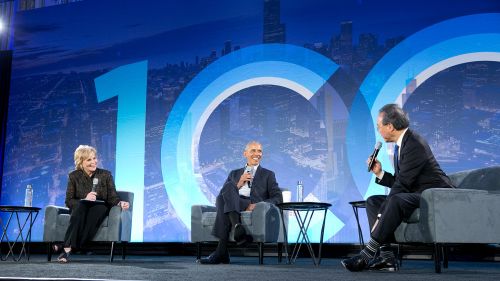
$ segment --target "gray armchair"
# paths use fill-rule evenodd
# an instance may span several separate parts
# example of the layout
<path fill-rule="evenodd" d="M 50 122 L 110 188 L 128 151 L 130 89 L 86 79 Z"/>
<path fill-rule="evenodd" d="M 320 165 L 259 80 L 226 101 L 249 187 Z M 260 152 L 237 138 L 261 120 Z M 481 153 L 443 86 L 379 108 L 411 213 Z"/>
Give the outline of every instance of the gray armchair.
<path fill-rule="evenodd" d="M 241 212 L 241 218 L 242 224 L 245 228 L 248 234 L 253 236 L 253 242 L 258 243 L 259 255 L 259 264 L 263 264 L 263 243 L 277 243 L 278 247 L 278 259 L 281 260 L 282 252 L 283 234 L 283 230 L 279 208 L 272 204 L 265 202 L 260 202 L 256 204 L 255 209 L 251 212 Z M 197 258 L 200 259 L 201 255 L 201 249 L 202 243 L 219 241 L 211 233 L 215 221 L 216 213 L 216 209 L 214 206 L 200 205 L 193 205 L 191 211 L 191 242 L 197 243 Z M 288 216 L 285 219 L 285 225 L 288 225 Z M 233 233 L 230 233 L 230 239 L 233 239 Z"/>
<path fill-rule="evenodd" d="M 425 243 L 434 245 L 434 253 L 435 269 L 437 273 L 441 272 L 441 262 L 443 262 L 443 267 L 447 268 L 446 244 L 455 244 L 478 243 L 483 244 L 500 243 L 500 167 L 491 167 L 454 173 L 449 176 L 457 189 L 428 189 L 423 192 L 420 205 L 409 218 L 399 226 L 395 232 L 395 238 L 398 243 Z"/>
<path fill-rule="evenodd" d="M 130 241 L 131 234 L 132 220 L 133 202 L 134 194 L 131 192 L 117 191 L 118 194 L 121 200 L 129 202 L 130 206 L 128 210 L 123 211 L 119 206 L 113 206 L 110 211 L 108 217 L 106 217 L 92 241 L 107 242 L 111 242 L 110 260 L 108 261 L 112 262 L 114 257 L 114 246 L 116 241 L 122 243 L 122 259 L 125 258 L 126 243 Z M 69 226 L 70 215 L 69 208 L 50 205 L 45 208 L 45 216 L 43 240 L 44 242 L 48 242 L 48 261 L 51 261 L 52 251 L 52 244 L 55 242 L 59 242 L 63 241 L 68 226 Z"/>

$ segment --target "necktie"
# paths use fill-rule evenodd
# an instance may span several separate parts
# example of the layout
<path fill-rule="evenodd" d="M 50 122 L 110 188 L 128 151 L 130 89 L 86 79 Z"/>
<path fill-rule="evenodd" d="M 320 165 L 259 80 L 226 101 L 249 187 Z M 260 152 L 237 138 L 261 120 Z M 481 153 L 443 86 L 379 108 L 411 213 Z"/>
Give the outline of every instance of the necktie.
<path fill-rule="evenodd" d="M 250 188 L 252 187 L 254 174 L 255 174 L 255 170 L 254 167 L 252 167 L 251 172 L 250 172 L 252 176 L 252 179 L 249 181 L 248 186 Z"/>
<path fill-rule="evenodd" d="M 395 175 L 397 178 L 397 176 L 399 172 L 399 147 L 396 143 L 394 150 L 394 165 Z"/>

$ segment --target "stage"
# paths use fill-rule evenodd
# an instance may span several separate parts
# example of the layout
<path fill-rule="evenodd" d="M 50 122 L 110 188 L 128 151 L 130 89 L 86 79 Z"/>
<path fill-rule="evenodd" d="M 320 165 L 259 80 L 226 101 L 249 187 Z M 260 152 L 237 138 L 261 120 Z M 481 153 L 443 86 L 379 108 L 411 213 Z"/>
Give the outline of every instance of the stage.
<path fill-rule="evenodd" d="M 397 272 L 364 272 L 354 273 L 346 271 L 340 264 L 340 259 L 332 258 L 323 259 L 319 267 L 313 266 L 312 261 L 307 257 L 299 258 L 295 265 L 278 264 L 276 257 L 266 257 L 263 265 L 259 265 L 256 257 L 231 257 L 231 265 L 202 265 L 195 263 L 195 256 L 140 256 L 136 255 L 128 256 L 126 260 L 116 259 L 113 263 L 109 263 L 107 255 L 72 255 L 70 264 L 60 264 L 56 261 L 46 262 L 46 255 L 33 255 L 29 262 L 24 261 L 20 262 L 6 261 L 0 263 L 0 280 L 357 280 L 403 280 L 407 281 L 416 280 L 500 280 L 500 267 L 498 262 L 473 262 L 451 261 L 448 269 L 444 269 L 442 274 L 435 274 L 432 260 L 404 260 L 401 270 Z"/>

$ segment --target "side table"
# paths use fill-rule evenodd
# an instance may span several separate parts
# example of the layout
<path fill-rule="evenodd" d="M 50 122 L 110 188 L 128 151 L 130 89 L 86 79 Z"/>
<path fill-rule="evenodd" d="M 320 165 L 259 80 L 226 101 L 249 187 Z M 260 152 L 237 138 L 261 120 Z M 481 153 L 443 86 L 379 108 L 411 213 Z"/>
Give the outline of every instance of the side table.
<path fill-rule="evenodd" d="M 11 255 L 14 261 L 20 261 L 23 255 L 29 260 L 29 250 L 31 239 L 31 230 L 41 208 L 35 207 L 13 206 L 0 206 L 0 212 L 9 214 L 7 222 L 4 224 L 2 220 L 2 234 L 0 242 L 7 242 L 9 250 L 5 255 L 1 252 L 1 246 L 0 249 L 0 259 L 5 262 Z M 8 231 L 13 217 L 15 217 L 14 221 L 17 225 L 19 231 L 16 238 L 11 242 L 8 236 Z M 18 256 L 14 252 L 14 248 L 17 243 L 21 243 L 21 249 Z M 23 215 L 25 215 L 24 222 L 23 219 Z M 26 242 L 29 245 L 26 247 Z"/>
<path fill-rule="evenodd" d="M 361 250 L 363 249 L 365 244 L 364 243 L 363 235 L 359 220 L 358 209 L 361 208 L 366 208 L 366 201 L 352 201 L 348 203 L 352 206 L 355 217 L 357 223 L 358 231 L 358 236 Z"/>
<path fill-rule="evenodd" d="M 299 253 L 301 244 L 305 242 L 314 263 L 317 267 L 321 262 L 321 253 L 323 241 L 324 230 L 327 212 L 331 204 L 327 203 L 313 202 L 288 202 L 286 203 L 276 204 L 280 208 L 284 234 L 285 249 L 288 262 L 289 264 L 294 263 Z M 316 257 L 315 253 L 312 247 L 312 245 L 307 233 L 308 228 L 315 211 L 323 211 L 323 219 L 320 237 L 318 256 Z M 284 215 L 284 211 L 292 211 L 294 214 L 300 230 L 292 252 L 289 256 L 288 247 L 288 237 L 285 224 Z"/>

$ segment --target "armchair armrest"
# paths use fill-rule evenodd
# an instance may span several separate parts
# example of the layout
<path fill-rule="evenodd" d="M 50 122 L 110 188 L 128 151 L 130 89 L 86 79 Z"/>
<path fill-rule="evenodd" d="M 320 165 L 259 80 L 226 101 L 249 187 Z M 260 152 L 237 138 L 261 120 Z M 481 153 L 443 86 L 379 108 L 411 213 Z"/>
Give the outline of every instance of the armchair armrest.
<path fill-rule="evenodd" d="M 113 206 L 110 210 L 108 217 L 108 221 L 107 228 L 108 228 L 107 237 L 104 237 L 105 241 L 126 241 L 126 242 L 130 241 L 131 234 L 132 216 L 132 212 L 130 209 L 126 210 L 122 210 L 120 206 Z"/>
<path fill-rule="evenodd" d="M 121 225 L 121 215 L 122 209 L 118 206 L 113 206 L 110 210 L 109 212 L 107 226 L 108 231 L 107 236 L 104 240 L 107 241 L 119 241 L 120 239 Z"/>
<path fill-rule="evenodd" d="M 69 208 L 65 207 L 52 205 L 48 205 L 45 210 L 45 217 L 50 216 L 55 216 L 61 214 L 70 214 L 70 212 Z"/>
<path fill-rule="evenodd" d="M 422 193 L 422 197 L 420 203 L 420 218 L 419 227 L 422 232 L 423 236 L 430 240 L 425 242 L 450 243 L 496 243 L 500 242 L 500 219 L 498 215 L 500 212 L 500 195 L 490 193 L 484 190 L 462 189 L 447 189 L 435 188 L 426 190 Z"/>
<path fill-rule="evenodd" d="M 62 214 L 70 214 L 69 208 L 58 206 L 50 205 L 45 208 L 44 230 L 43 237 L 43 241 L 50 242 L 56 241 L 57 239 L 57 231 L 56 233 L 57 225 L 57 217 Z"/>
<path fill-rule="evenodd" d="M 259 202 L 255 204 L 255 207 L 253 211 L 252 212 L 252 220 L 255 221 L 264 221 L 266 216 L 270 210 L 275 209 L 279 211 L 279 208 L 278 208 L 273 204 L 266 202 Z"/>
<path fill-rule="evenodd" d="M 205 237 L 202 223 L 202 219 L 203 213 L 208 212 L 216 212 L 216 208 L 215 206 L 205 205 L 192 205 L 191 210 L 191 242 L 195 242 L 206 241 L 206 237 Z"/>
<path fill-rule="evenodd" d="M 133 210 L 130 209 L 126 210 L 121 210 L 120 217 L 121 215 L 121 241 L 125 241 L 128 242 L 131 240 L 132 220 L 132 211 Z"/>
<path fill-rule="evenodd" d="M 275 205 L 267 202 L 258 202 L 252 212 L 252 216 L 253 234 L 254 240 L 262 242 L 279 242 L 283 241 L 283 236 L 284 232 L 281 220 L 281 216 L 279 208 Z M 285 215 L 285 225 L 289 224 L 288 223 L 288 219 Z"/>
<path fill-rule="evenodd" d="M 191 225 L 193 229 L 193 223 L 201 222 L 202 218 L 202 214 L 205 212 L 216 212 L 216 208 L 215 206 L 205 205 L 192 205 L 191 210 Z"/>
<path fill-rule="evenodd" d="M 132 212 L 133 208 L 134 194 L 133 192 L 121 191 L 117 191 L 117 193 L 119 196 L 121 201 L 124 201 L 129 202 L 129 211 Z"/>

